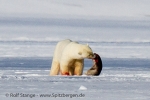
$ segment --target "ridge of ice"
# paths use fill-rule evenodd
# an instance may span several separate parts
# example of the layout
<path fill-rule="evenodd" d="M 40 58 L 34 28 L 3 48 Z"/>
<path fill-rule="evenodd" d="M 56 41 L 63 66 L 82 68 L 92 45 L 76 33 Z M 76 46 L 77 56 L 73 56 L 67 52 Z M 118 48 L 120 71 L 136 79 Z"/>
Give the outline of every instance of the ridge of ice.
<path fill-rule="evenodd" d="M 80 90 L 87 90 L 87 88 L 85 86 L 81 85 L 79 89 Z"/>

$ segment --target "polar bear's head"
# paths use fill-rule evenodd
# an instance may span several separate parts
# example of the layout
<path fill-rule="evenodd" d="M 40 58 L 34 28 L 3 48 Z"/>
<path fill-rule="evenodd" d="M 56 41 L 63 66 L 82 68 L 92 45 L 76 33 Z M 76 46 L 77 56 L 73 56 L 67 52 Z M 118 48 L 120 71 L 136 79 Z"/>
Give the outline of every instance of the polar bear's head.
<path fill-rule="evenodd" d="M 86 58 L 90 59 L 94 58 L 94 55 L 92 49 L 87 45 L 82 45 L 79 50 L 78 53 L 78 57 L 82 59 Z"/>

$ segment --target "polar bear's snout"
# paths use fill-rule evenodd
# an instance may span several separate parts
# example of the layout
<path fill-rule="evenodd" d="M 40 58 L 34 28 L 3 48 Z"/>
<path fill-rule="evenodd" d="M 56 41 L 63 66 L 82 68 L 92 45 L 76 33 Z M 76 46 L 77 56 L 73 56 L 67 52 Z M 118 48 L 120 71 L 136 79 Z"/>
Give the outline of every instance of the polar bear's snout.
<path fill-rule="evenodd" d="M 95 58 L 95 56 L 92 52 L 91 54 L 89 54 L 88 58 L 91 59 Z"/>

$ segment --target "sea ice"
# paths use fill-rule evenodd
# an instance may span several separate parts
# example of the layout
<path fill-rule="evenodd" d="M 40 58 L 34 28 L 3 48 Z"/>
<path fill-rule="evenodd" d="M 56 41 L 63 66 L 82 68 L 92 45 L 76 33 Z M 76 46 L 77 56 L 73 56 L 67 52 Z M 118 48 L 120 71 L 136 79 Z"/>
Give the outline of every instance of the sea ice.
<path fill-rule="evenodd" d="M 81 85 L 79 89 L 80 90 L 87 90 L 87 88 L 85 86 Z"/>

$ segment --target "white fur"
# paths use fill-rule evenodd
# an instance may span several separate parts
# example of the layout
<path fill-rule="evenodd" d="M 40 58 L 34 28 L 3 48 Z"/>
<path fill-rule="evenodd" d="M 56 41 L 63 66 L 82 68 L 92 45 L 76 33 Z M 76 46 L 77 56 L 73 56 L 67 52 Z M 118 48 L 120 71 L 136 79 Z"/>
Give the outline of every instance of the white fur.
<path fill-rule="evenodd" d="M 58 42 L 55 49 L 53 58 L 52 63 L 50 74 L 51 75 L 57 75 L 60 73 L 58 72 L 65 73 L 69 73 L 69 75 L 82 75 L 84 64 L 84 58 L 91 58 L 93 57 L 93 53 L 90 47 L 89 46 L 80 44 L 76 42 L 70 41 L 72 40 L 66 39 L 68 40 L 65 40 Z"/>

